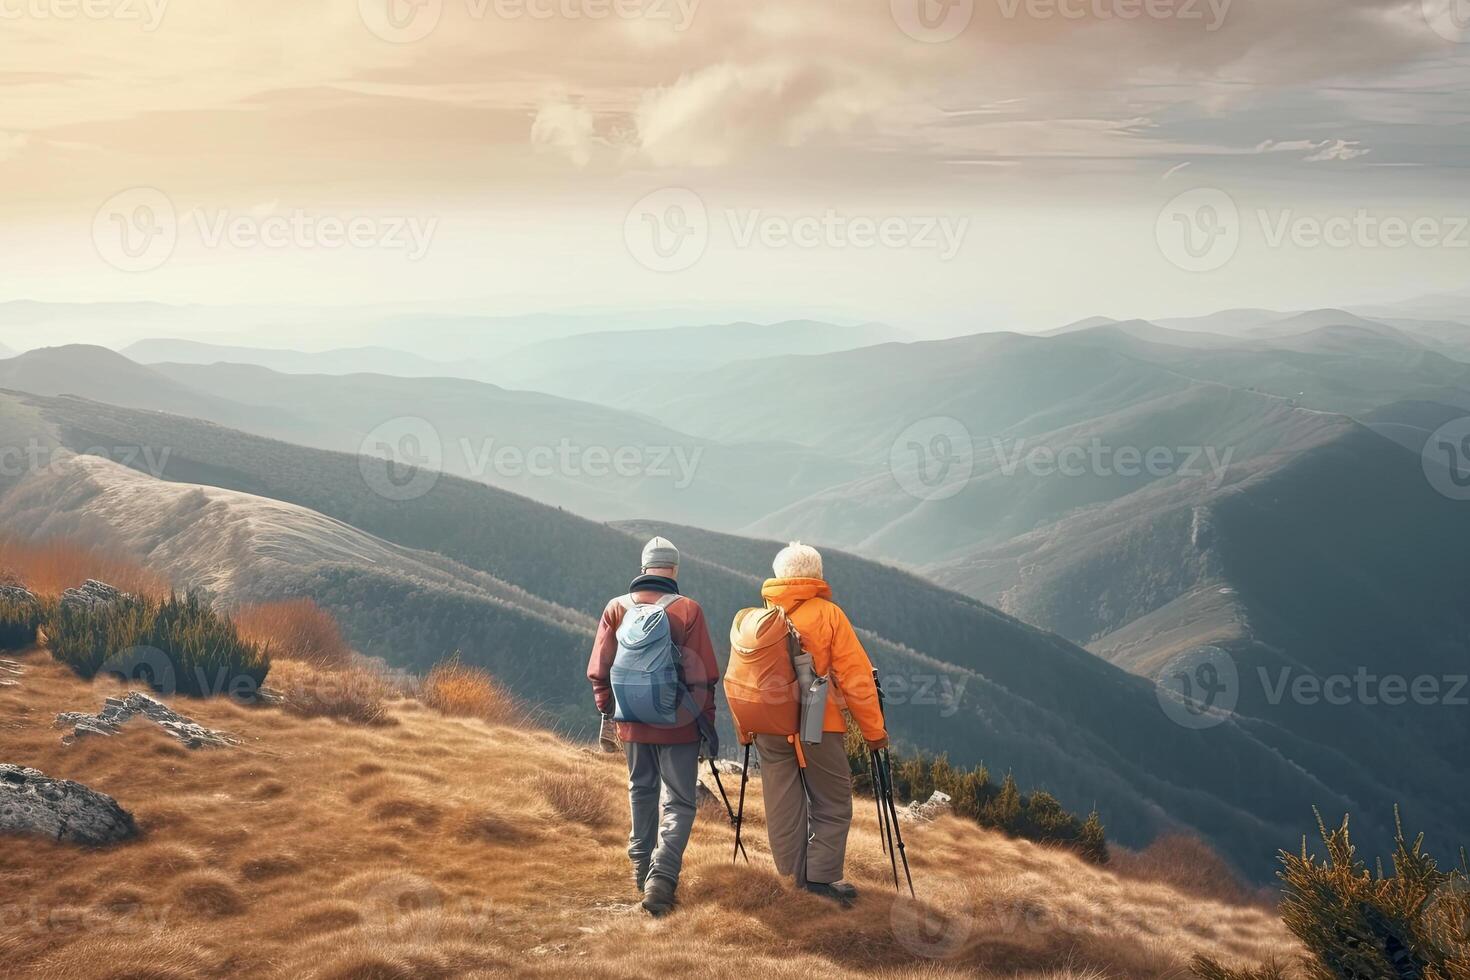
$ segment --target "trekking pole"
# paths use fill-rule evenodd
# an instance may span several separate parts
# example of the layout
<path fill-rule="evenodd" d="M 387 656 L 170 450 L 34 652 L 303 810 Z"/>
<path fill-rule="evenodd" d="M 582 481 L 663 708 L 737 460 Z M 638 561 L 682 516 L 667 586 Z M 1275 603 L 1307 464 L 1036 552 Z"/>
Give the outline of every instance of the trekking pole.
<path fill-rule="evenodd" d="M 886 748 L 883 752 L 884 757 L 883 766 L 888 776 L 888 786 L 887 799 L 892 818 L 891 822 L 896 838 L 898 853 L 902 861 L 906 881 L 911 893 L 911 897 L 916 898 L 910 867 L 902 834 L 892 787 L 891 764 L 891 755 Z M 897 887 L 897 878 L 895 870 L 895 883 Z"/>
<path fill-rule="evenodd" d="M 882 800 L 881 789 L 873 753 L 869 752 L 868 769 L 872 784 L 880 831 L 880 847 L 885 857 L 888 852 L 887 844 L 885 835 L 886 831 L 886 815 Z"/>
<path fill-rule="evenodd" d="M 876 790 L 879 802 L 880 826 L 880 839 L 884 845 L 884 852 L 889 858 L 896 892 L 900 891 L 897 860 L 898 851 L 894 841 L 894 820 L 890 818 L 890 776 L 885 772 L 880 753 L 874 752 L 871 756 L 877 777 Z"/>
<path fill-rule="evenodd" d="M 902 860 L 905 877 L 912 897 L 916 898 L 909 864 L 903 839 L 897 811 L 891 764 L 891 751 L 886 748 L 879 753 L 873 753 L 874 761 L 883 778 L 883 796 L 886 800 L 890 818 L 888 824 L 891 833 L 896 840 L 897 854 Z M 878 670 L 874 668 L 872 673 L 881 715 L 886 723 L 886 700 Z M 893 851 L 894 840 L 889 840 L 891 866 L 895 863 Z M 899 885 L 896 864 L 893 868 L 896 891 Z"/>
<path fill-rule="evenodd" d="M 740 840 L 738 830 L 739 822 L 724 787 L 714 760 L 710 758 L 709 762 L 712 775 L 728 813 L 731 825 L 737 828 L 737 836 L 736 843 L 737 853 L 745 857 L 746 861 L 751 862 Z"/>
<path fill-rule="evenodd" d="M 743 811 L 747 786 L 751 746 L 748 742 L 745 747 L 745 751 L 739 799 L 739 808 L 735 820 L 735 849 L 732 855 L 732 863 L 736 863 L 740 854 L 744 851 L 741 841 L 743 826 Z"/>

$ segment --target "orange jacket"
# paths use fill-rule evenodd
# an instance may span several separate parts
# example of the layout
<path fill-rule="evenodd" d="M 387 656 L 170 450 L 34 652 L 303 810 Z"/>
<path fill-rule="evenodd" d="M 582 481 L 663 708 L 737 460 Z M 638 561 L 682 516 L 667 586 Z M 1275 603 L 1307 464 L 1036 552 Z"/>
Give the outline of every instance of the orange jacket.
<path fill-rule="evenodd" d="M 826 710 L 824 732 L 846 732 L 841 708 L 846 707 L 868 741 L 886 738 L 887 734 L 872 675 L 873 666 L 845 613 L 832 600 L 830 587 L 822 578 L 768 579 L 762 587 L 762 598 L 783 608 L 801 636 L 805 650 L 812 655 L 815 672 L 831 677 L 832 686 Z"/>

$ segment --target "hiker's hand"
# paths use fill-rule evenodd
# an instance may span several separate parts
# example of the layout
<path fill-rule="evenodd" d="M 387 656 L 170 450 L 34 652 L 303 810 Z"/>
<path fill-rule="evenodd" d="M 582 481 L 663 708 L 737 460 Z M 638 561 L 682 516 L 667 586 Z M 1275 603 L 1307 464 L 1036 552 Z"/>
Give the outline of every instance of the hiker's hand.
<path fill-rule="evenodd" d="M 602 717 L 599 742 L 604 752 L 611 754 L 616 753 L 621 749 L 617 731 L 617 727 L 612 714 L 604 713 Z"/>
<path fill-rule="evenodd" d="M 869 750 L 873 752 L 877 752 L 887 748 L 890 744 L 889 739 L 886 735 L 876 739 L 869 739 L 865 740 Z"/>

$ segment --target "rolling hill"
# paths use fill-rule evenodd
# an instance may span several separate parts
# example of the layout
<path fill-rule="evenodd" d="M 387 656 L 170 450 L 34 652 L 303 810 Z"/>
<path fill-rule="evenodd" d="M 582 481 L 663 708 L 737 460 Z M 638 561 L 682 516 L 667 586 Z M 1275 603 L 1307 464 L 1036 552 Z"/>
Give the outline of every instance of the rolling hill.
<path fill-rule="evenodd" d="M 434 461 L 444 471 L 475 479 L 595 518 L 612 519 L 664 512 L 673 519 L 724 527 L 739 527 L 790 501 L 857 475 L 858 467 L 791 443 L 725 444 L 690 436 L 641 415 L 540 393 L 513 391 L 464 379 L 391 377 L 384 375 L 293 375 L 241 364 L 138 364 L 103 347 L 73 346 L 36 350 L 0 364 L 0 387 L 44 395 L 81 394 L 112 404 L 197 418 L 275 439 L 344 452 L 400 453 Z M 780 479 L 751 480 L 750 473 L 781 472 Z"/>
<path fill-rule="evenodd" d="M 168 363 L 205 365 L 225 363 L 257 366 L 281 373 L 335 375 L 369 373 L 407 377 L 457 377 L 484 378 L 488 375 L 483 367 L 467 361 L 443 362 L 435 361 L 404 351 L 380 347 L 345 348 L 316 352 L 309 352 L 287 349 L 221 345 L 177 339 L 147 339 L 132 344 L 119 351 L 122 355 L 138 363 L 147 365 Z"/>
<path fill-rule="evenodd" d="M 475 479 L 598 519 L 624 518 L 650 513 L 718 527 L 739 527 L 784 504 L 856 475 L 858 467 L 791 443 L 722 443 L 693 437 L 638 414 L 537 392 L 515 391 L 464 379 L 414 379 L 362 374 L 339 377 L 283 374 L 243 365 L 164 365 L 151 368 L 178 384 L 268 409 L 284 410 L 303 423 L 296 431 L 245 423 L 233 427 L 320 448 L 356 453 L 385 441 L 397 452 L 402 438 L 416 439 L 416 451 L 439 461 L 443 471 Z M 777 479 L 757 479 L 756 474 L 779 473 Z"/>
<path fill-rule="evenodd" d="M 792 321 L 768 324 L 735 323 L 652 330 L 609 331 L 536 342 L 495 359 L 492 379 L 506 387 L 530 389 L 633 409 L 642 401 L 646 379 L 658 378 L 671 389 L 680 390 L 692 376 L 744 360 L 817 354 L 860 348 L 905 339 L 899 331 L 882 324 L 846 326 L 814 321 Z"/>
<path fill-rule="evenodd" d="M 5 396 L 0 411 L 6 429 L 69 446 L 167 446 L 171 451 L 164 477 L 184 487 L 155 486 L 111 465 L 59 462 L 3 486 L 5 525 L 15 533 L 84 525 L 97 541 L 119 540 L 183 571 L 208 569 L 188 553 L 217 547 L 242 557 L 251 594 L 224 600 L 307 594 L 338 614 L 356 646 L 401 665 L 420 668 L 457 648 L 473 662 L 489 664 L 568 732 L 587 734 L 592 727 L 582 675 L 591 619 L 630 576 L 641 538 L 480 484 L 445 476 L 422 498 L 403 503 L 375 494 L 377 462 L 283 444 L 193 421 L 64 398 Z M 1391 790 L 1367 774 L 1386 770 L 1323 748 L 1269 723 L 1239 717 L 1203 731 L 1180 726 L 1162 709 L 1155 686 L 1069 643 L 911 576 L 833 551 L 830 573 L 896 696 L 891 711 L 895 731 L 904 744 L 947 752 L 958 763 L 990 762 L 1013 769 L 1023 785 L 1044 786 L 1072 807 L 1098 806 L 1118 840 L 1141 844 L 1176 824 L 1196 828 L 1256 877 L 1267 871 L 1276 844 L 1293 836 L 1312 803 L 1362 814 L 1370 828 L 1383 831 L 1391 800 L 1402 800 L 1436 837 L 1457 819 L 1459 803 L 1441 801 L 1443 788 L 1411 767 Z M 773 545 L 739 541 L 735 552 L 716 546 L 729 539 L 688 531 L 684 585 L 703 602 L 716 629 L 753 600 Z M 493 602 L 511 586 L 539 599 L 522 610 Z M 241 526 L 240 542 L 210 545 Z"/>

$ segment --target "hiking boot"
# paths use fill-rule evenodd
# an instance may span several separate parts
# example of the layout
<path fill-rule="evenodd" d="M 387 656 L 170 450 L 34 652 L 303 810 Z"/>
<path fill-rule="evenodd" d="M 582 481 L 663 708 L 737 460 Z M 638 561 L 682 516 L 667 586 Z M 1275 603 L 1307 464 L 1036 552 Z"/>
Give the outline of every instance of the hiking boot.
<path fill-rule="evenodd" d="M 851 907 L 857 898 L 857 890 L 851 885 L 843 881 L 833 883 L 806 882 L 803 886 L 804 890 L 810 893 L 837 903 L 845 908 Z"/>
<path fill-rule="evenodd" d="M 636 888 L 640 894 L 644 893 L 647 879 L 649 875 L 650 867 L 646 864 L 634 864 L 632 871 L 632 875 Z"/>
<path fill-rule="evenodd" d="M 657 918 L 667 914 L 674 908 L 676 884 L 665 877 L 654 875 L 647 880 L 643 900 L 641 905 L 649 914 Z"/>

